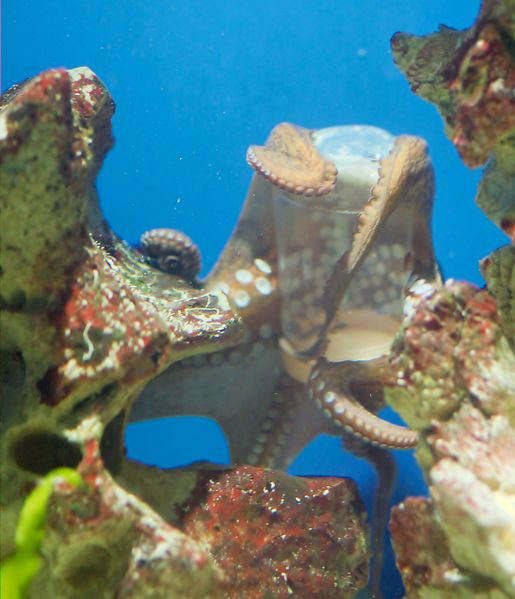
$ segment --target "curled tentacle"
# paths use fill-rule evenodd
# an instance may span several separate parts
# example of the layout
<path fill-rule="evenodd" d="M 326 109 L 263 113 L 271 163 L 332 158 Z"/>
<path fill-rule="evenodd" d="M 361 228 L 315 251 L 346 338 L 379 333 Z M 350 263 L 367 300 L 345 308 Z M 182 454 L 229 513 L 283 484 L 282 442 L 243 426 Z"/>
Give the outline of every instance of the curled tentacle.
<path fill-rule="evenodd" d="M 156 267 L 168 273 L 176 275 L 190 282 L 194 280 L 199 273 L 201 261 L 200 252 L 197 245 L 185 234 L 178 230 L 165 228 L 158 228 L 144 232 L 140 239 L 141 250 L 150 260 Z"/>
<path fill-rule="evenodd" d="M 329 418 L 336 424 L 352 435 L 376 446 L 391 448 L 404 449 L 416 446 L 418 442 L 418 433 L 410 429 L 390 423 L 380 418 L 366 408 L 353 397 L 351 385 L 364 377 L 364 367 L 361 363 L 349 362 L 343 362 L 332 365 L 322 358 L 317 362 L 310 375 L 308 383 L 310 395 Z"/>
<path fill-rule="evenodd" d="M 314 145 L 309 130 L 287 123 L 281 123 L 274 128 L 267 141 L 265 146 L 250 146 L 247 152 L 247 163 L 265 179 L 284 191 L 308 197 L 326 195 L 335 188 L 337 174 L 337 169 L 331 161 L 321 156 Z"/>
<path fill-rule="evenodd" d="M 434 176 L 425 140 L 412 136 L 400 136 L 396 140 L 393 148 L 388 156 L 380 161 L 379 177 L 372 189 L 369 198 L 363 208 L 353 235 L 351 247 L 346 251 L 335 264 L 331 275 L 326 284 L 323 301 L 325 309 L 325 322 L 319 334 L 319 338 L 313 346 L 302 352 L 305 357 L 314 357 L 323 354 L 328 332 L 334 323 L 335 317 L 348 290 L 361 266 L 372 250 L 377 239 L 392 213 L 402 206 L 413 206 L 415 217 L 415 229 L 413 253 L 414 270 L 418 276 L 439 279 L 438 269 L 435 265 L 430 226 L 430 215 L 434 193 Z"/>

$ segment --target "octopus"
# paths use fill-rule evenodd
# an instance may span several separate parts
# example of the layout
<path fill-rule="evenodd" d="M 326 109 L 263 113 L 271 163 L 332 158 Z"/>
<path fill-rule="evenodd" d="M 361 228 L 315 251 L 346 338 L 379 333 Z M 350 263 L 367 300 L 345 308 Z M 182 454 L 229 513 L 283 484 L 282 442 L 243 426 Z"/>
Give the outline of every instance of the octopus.
<path fill-rule="evenodd" d="M 163 229 L 150 230 L 144 233 L 141 237 L 140 242 L 143 250 L 149 262 L 161 270 L 170 274 L 178 276 L 190 283 L 195 280 L 200 270 L 201 260 L 200 252 L 198 246 L 183 232 L 172 229 Z"/>
<path fill-rule="evenodd" d="M 433 172 L 425 141 L 405 134 L 396 138 L 378 128 L 358 126 L 310 130 L 285 122 L 275 127 L 264 146 L 250 146 L 246 161 L 255 171 L 237 226 L 210 274 L 202 281 L 196 281 L 200 260 L 197 248 L 182 232 L 160 228 L 142 235 L 141 250 L 157 268 L 181 274 L 189 283 L 224 292 L 245 325 L 245 338 L 238 346 L 184 358 L 150 383 L 132 408 L 131 421 L 186 415 L 199 415 L 216 419 L 226 434 L 233 463 L 285 469 L 304 446 L 320 432 L 340 436 L 346 448 L 369 460 L 377 470 L 379 481 L 371 533 L 372 560 L 369 587 L 371 596 L 378 597 L 384 534 L 396 470 L 389 449 L 416 447 L 419 438 L 416 432 L 381 419 L 376 413 L 384 406 L 383 385 L 392 382 L 388 362 L 389 347 L 400 324 L 404 302 L 423 284 L 438 285 L 440 281 L 432 244 L 431 215 L 434 190 Z"/>

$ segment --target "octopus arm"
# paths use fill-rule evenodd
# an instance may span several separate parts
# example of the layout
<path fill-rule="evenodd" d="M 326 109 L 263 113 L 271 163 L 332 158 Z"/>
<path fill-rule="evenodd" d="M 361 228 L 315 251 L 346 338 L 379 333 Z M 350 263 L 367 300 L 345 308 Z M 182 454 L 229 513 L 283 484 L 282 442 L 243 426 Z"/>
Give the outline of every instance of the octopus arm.
<path fill-rule="evenodd" d="M 208 287 L 226 278 L 229 272 L 239 267 L 241 268 L 250 266 L 255 259 L 261 259 L 268 263 L 275 262 L 276 258 L 274 224 L 272 197 L 272 187 L 259 176 L 254 176 L 249 189 L 237 223 L 219 259 L 206 279 L 205 284 Z"/>
<path fill-rule="evenodd" d="M 250 166 L 266 180 L 282 190 L 303 196 L 319 196 L 327 194 L 332 191 L 336 183 L 337 170 L 332 162 L 322 157 L 313 144 L 310 133 L 307 129 L 287 123 L 281 123 L 273 129 L 267 141 L 265 146 L 250 146 L 247 153 L 247 160 Z"/>
<path fill-rule="evenodd" d="M 366 387 L 366 380 L 374 381 L 378 378 L 373 374 L 368 366 L 358 362 L 342 362 L 335 364 L 331 364 L 321 357 L 310 374 L 309 384 L 309 392 L 310 396 L 329 418 L 334 423 L 348 433 L 371 444 L 382 447 L 402 449 L 414 447 L 418 442 L 418 433 L 407 428 L 393 424 L 382 419 L 377 416 L 354 397 L 353 385 Z"/>
<path fill-rule="evenodd" d="M 305 352 L 305 356 L 313 356 L 321 353 L 324 338 L 357 271 L 372 249 L 379 234 L 394 211 L 398 209 L 413 210 L 414 262 L 417 275 L 430 279 L 438 278 L 437 269 L 434 263 L 430 223 L 430 218 L 434 188 L 434 176 L 426 142 L 420 138 L 409 136 L 400 136 L 396 141 L 389 155 L 380 164 L 378 181 L 372 189 L 371 194 L 360 215 L 354 232 L 351 246 L 337 262 L 326 285 L 323 299 L 325 307 L 325 324 L 318 342 Z"/>

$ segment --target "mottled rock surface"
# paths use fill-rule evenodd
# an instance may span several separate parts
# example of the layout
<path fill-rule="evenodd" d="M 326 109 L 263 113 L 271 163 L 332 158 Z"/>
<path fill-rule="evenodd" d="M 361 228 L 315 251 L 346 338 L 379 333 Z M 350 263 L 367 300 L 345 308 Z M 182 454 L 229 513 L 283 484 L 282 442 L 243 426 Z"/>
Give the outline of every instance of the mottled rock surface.
<path fill-rule="evenodd" d="M 77 469 L 87 484 L 66 495 L 56 494 L 51 503 L 42 551 L 45 561 L 45 567 L 33 582 L 31 597 L 58 597 L 75 599 L 120 597 L 124 598 L 185 597 L 199 599 L 223 598 L 221 587 L 222 574 L 206 549 L 175 527 L 171 526 L 142 501 L 118 485 L 105 468 L 101 458 L 99 444 L 93 432 L 102 430 L 97 419 L 85 419 L 70 436 L 84 443 L 85 455 Z"/>
<path fill-rule="evenodd" d="M 503 332 L 515 351 L 515 246 L 505 246 L 496 251 L 481 261 L 480 268 L 482 274 L 486 281 L 489 290 L 495 298 L 497 303 L 497 308 Z"/>
<path fill-rule="evenodd" d="M 400 507 L 394 517 L 392 530 L 400 567 L 411 597 L 448 596 L 437 592 L 455 593 L 460 597 L 476 597 L 489 590 L 485 597 L 515 597 L 515 357 L 502 330 L 495 300 L 488 291 L 450 281 L 441 289 L 420 300 L 406 320 L 394 345 L 391 358 L 398 386 L 388 391 L 387 398 L 409 424 L 421 432 L 421 444 L 418 450 L 418 458 L 428 477 L 435 516 L 430 517 L 421 504 L 411 503 L 407 514 Z M 409 544 L 411 520 L 424 522 L 422 546 L 410 555 L 401 549 Z M 443 575 L 441 571 L 442 552 L 429 550 L 435 537 L 446 546 L 458 572 Z"/>
<path fill-rule="evenodd" d="M 391 360 L 400 387 L 389 391 L 390 402 L 403 416 L 412 427 L 426 434 L 434 421 L 446 421 L 462 407 L 463 402 L 478 404 L 487 416 L 499 412 L 506 414 L 515 425 L 515 358 L 503 332 L 495 300 L 489 292 L 468 284 L 450 281 L 445 286 L 420 302 L 412 314 L 405 320 L 401 333 L 394 343 Z"/>
<path fill-rule="evenodd" d="M 231 345 L 241 334 L 240 322 L 223 295 L 195 290 L 176 278 L 155 271 L 111 232 L 99 212 L 94 182 L 104 156 L 112 144 L 110 120 L 115 105 L 101 82 L 89 69 L 47 71 L 8 93 L 0 114 L 0 149 L 2 228 L 0 259 L 1 264 L 2 460 L 2 556 L 12 551 L 14 527 L 23 498 L 37 477 L 59 466 L 84 467 L 93 443 L 103 451 L 96 456 L 96 479 L 89 478 L 84 501 L 97 516 L 87 515 L 67 531 L 64 521 L 51 517 L 44 550 L 48 559 L 33 593 L 37 596 L 112 596 L 128 566 L 122 560 L 133 551 L 155 551 L 155 564 L 172 572 L 180 561 L 184 576 L 174 576 L 184 588 L 192 588 L 192 596 L 206 597 L 216 586 L 206 572 L 216 569 L 209 555 L 179 531 L 172 529 L 143 504 L 135 508 L 134 499 L 113 481 L 103 462 L 114 472 L 122 461 L 124 417 L 142 387 L 169 364 L 201 347 Z M 135 521 L 153 518 L 152 535 L 135 536 Z M 71 434 L 93 416 L 95 421 L 95 435 Z M 83 595 L 75 588 L 84 585 Z"/>
<path fill-rule="evenodd" d="M 515 60 L 513 52 L 515 37 L 514 5 L 512 0 L 483 0 L 479 14 L 474 24 L 466 30 L 459 31 L 443 26 L 434 34 L 419 36 L 399 32 L 393 36 L 391 44 L 395 62 L 407 77 L 414 92 L 437 106 L 445 124 L 446 133 L 454 144 L 464 162 L 473 168 L 488 162 L 476 199 L 478 206 L 515 242 L 515 104 Z"/>
<path fill-rule="evenodd" d="M 185 530 L 204 547 L 209 547 L 215 561 L 225 573 L 229 582 L 225 596 L 232 598 L 264 599 L 268 597 L 286 598 L 292 596 L 306 598 L 314 597 L 335 598 L 351 597 L 366 584 L 368 573 L 366 538 L 362 532 L 365 515 L 353 481 L 332 478 L 312 479 L 293 478 L 278 472 L 243 467 L 217 477 L 211 474 L 203 491 L 205 499 L 199 507 L 186 507 Z"/>
<path fill-rule="evenodd" d="M 398 566 L 402 574 L 406 590 L 406 599 L 491 599 L 506 599 L 507 595 L 502 591 L 488 578 L 484 578 L 459 567 L 454 560 L 450 552 L 446 537 L 440 528 L 430 499 L 421 497 L 411 497 L 392 509 L 391 527 Z"/>
<path fill-rule="evenodd" d="M 445 123 L 447 133 L 467 165 L 473 167 L 478 166 L 485 162 L 497 143 L 515 130 L 515 100 L 512 91 L 515 86 L 515 69 L 511 45 L 515 36 L 515 25 L 513 21 L 513 2 L 509 0 L 483 0 L 478 18 L 470 28 L 462 31 L 455 30 L 442 25 L 437 33 L 424 36 L 417 36 L 399 32 L 394 35 L 391 43 L 395 61 L 407 77 L 414 92 L 431 102 L 436 104 Z"/>

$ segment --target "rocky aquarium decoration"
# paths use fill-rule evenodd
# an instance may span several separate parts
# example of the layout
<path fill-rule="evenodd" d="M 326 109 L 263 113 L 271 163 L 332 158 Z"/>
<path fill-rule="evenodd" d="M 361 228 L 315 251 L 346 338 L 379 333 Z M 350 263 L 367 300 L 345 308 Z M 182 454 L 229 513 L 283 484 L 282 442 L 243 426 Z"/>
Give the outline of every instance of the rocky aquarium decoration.
<path fill-rule="evenodd" d="M 476 201 L 491 220 L 501 227 L 514 241 L 515 237 L 515 212 L 513 188 L 513 179 L 515 175 L 515 100 L 513 92 L 515 85 L 515 71 L 513 53 L 513 42 L 515 31 L 513 16 L 515 8 L 511 0 L 483 0 L 477 20 L 469 29 L 458 31 L 441 25 L 437 33 L 420 37 L 405 33 L 395 33 L 391 42 L 394 60 L 407 77 L 414 92 L 437 106 L 444 121 L 446 132 L 467 166 L 476 167 L 488 162 Z"/>
<path fill-rule="evenodd" d="M 395 136 L 374 127 L 344 126 L 312 131 L 285 122 L 275 127 L 264 146 L 250 146 L 246 159 L 255 172 L 238 224 L 213 271 L 199 281 L 200 252 L 185 233 L 165 228 L 144 232 L 139 247 L 130 247 L 110 230 L 99 209 L 94 180 L 112 143 L 111 125 L 114 103 L 101 81 L 88 68 L 49 70 L 14 87 L 3 96 L 0 111 L 1 238 L 0 242 L 1 504 L 1 591 L 6 597 L 119 598 L 192 598 L 379 597 L 384 534 L 395 475 L 390 449 L 414 448 L 429 485 L 431 497 L 409 498 L 393 510 L 390 523 L 397 563 L 409 598 L 515 598 L 515 250 L 512 244 L 497 250 L 480 263 L 487 288 L 440 279 L 430 235 L 434 177 L 425 141 L 411 136 Z M 514 35 L 509 2 L 484 1 L 478 21 L 465 33 L 447 29 L 423 38 L 397 33 L 392 40 L 393 56 L 418 94 L 438 104 L 450 136 L 468 166 L 489 162 L 476 201 L 514 242 L 515 204 L 515 162 Z M 228 438 L 233 467 L 206 465 L 167 471 L 128 460 L 123 447 L 127 423 L 183 414 L 210 416 L 219 422 Z M 380 484 L 369 523 L 352 479 L 290 477 L 283 471 L 303 446 L 321 431 L 341 437 L 344 446 L 372 463 Z M 409 427 L 391 424 L 376 416 L 386 402 L 400 413 Z"/>
<path fill-rule="evenodd" d="M 493 252 L 480 263 L 487 287 L 481 290 L 469 284 L 449 281 L 441 290 L 429 290 L 427 296 L 408 303 L 406 319 L 392 348 L 390 360 L 395 382 L 386 392 L 387 400 L 420 435 L 417 457 L 429 483 L 430 498 L 409 498 L 393 510 L 391 528 L 398 566 L 402 574 L 408 598 L 515 598 L 515 355 L 515 226 L 515 63 L 513 52 L 515 33 L 513 1 L 484 0 L 476 23 L 466 31 L 455 31 L 442 26 L 437 34 L 419 37 L 398 32 L 391 41 L 395 59 L 410 81 L 413 91 L 437 105 L 445 121 L 446 131 L 466 164 L 473 167 L 488 161 L 475 201 L 513 242 Z"/>
<path fill-rule="evenodd" d="M 112 99 L 96 76 L 86 69 L 48 71 L 8 92 L 1 114 L 2 206 L 2 521 L 3 589 L 9 588 L 8 574 L 19 576 L 7 563 L 15 548 L 16 527 L 24 501 L 42 476 L 48 475 L 55 489 L 39 517 L 19 522 L 45 522 L 43 538 L 32 552 L 43 556 L 26 594 L 30 597 L 239 597 L 263 597 L 273 591 L 277 596 L 312 596 L 315 588 L 328 597 L 350 597 L 366 584 L 368 573 L 367 527 L 365 513 L 352 480 L 300 479 L 250 466 L 233 469 L 162 471 L 126 460 L 123 448 L 124 431 L 133 403 L 149 382 L 177 362 L 186 373 L 190 357 L 226 351 L 221 362 L 237 363 L 245 350 L 254 357 L 266 356 L 274 335 L 261 327 L 260 345 L 245 346 L 249 332 L 223 292 L 193 284 L 186 278 L 155 268 L 152 256 L 128 247 L 110 231 L 99 212 L 93 181 L 111 142 Z M 265 304 L 275 301 L 265 261 L 256 260 L 258 295 Z M 82 483 L 71 486 L 59 479 L 59 468 L 77 469 Z M 187 254 L 187 238 L 175 236 Z"/>

